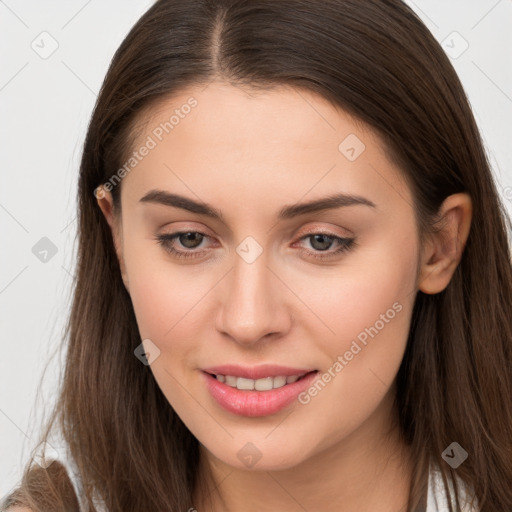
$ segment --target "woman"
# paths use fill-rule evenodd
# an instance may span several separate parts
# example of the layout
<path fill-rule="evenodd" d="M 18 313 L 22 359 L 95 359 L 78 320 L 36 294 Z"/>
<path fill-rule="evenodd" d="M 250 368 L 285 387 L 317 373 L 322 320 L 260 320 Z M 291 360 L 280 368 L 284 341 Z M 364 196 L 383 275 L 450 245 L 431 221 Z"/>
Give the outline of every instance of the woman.
<path fill-rule="evenodd" d="M 512 510 L 512 490 L 511 262 L 507 229 L 511 225 L 501 205 L 475 121 L 459 79 L 439 45 L 411 9 L 399 0 L 264 1 L 202 0 L 183 2 L 159 0 L 135 25 L 114 56 L 89 125 L 79 178 L 79 252 L 77 282 L 68 331 L 67 365 L 59 402 L 43 440 L 57 428 L 67 453 L 45 469 L 28 466 L 21 486 L 5 506 L 38 510 L 202 510 L 495 511 Z"/>

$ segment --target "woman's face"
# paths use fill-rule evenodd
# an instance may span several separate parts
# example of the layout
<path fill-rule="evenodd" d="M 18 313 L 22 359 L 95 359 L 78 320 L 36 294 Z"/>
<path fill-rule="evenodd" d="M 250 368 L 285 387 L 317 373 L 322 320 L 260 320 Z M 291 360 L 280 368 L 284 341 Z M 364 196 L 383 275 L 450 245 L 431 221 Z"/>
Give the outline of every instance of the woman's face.
<path fill-rule="evenodd" d="M 126 167 L 121 187 L 122 214 L 114 231 L 125 284 L 129 292 L 153 375 L 168 401 L 194 435 L 216 459 L 238 468 L 280 469 L 294 466 L 326 450 L 380 438 L 390 416 L 394 380 L 404 354 L 417 283 L 419 245 L 411 193 L 374 134 L 317 95 L 301 90 L 283 87 L 256 93 L 215 82 L 205 88 L 193 87 L 173 97 L 151 112 L 133 148 L 138 153 Z M 161 244 L 156 237 L 189 232 Z"/>

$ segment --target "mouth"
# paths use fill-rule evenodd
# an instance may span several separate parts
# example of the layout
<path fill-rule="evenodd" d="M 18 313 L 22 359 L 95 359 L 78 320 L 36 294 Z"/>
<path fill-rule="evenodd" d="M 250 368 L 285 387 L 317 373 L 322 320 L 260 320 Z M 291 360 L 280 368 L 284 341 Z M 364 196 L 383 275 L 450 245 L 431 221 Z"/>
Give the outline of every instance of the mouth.
<path fill-rule="evenodd" d="M 319 370 L 296 369 L 268 365 L 255 368 L 250 368 L 231 365 L 202 370 L 206 387 L 214 401 L 224 410 L 239 416 L 254 417 L 268 416 L 278 413 L 294 403 L 302 393 L 312 385 L 319 374 Z"/>
<path fill-rule="evenodd" d="M 218 381 L 238 390 L 245 390 L 249 391 L 253 390 L 260 391 L 269 391 L 273 389 L 277 389 L 296 382 L 304 378 L 312 373 L 316 373 L 317 369 L 311 371 L 293 375 L 285 375 L 269 376 L 257 379 L 252 379 L 234 375 L 215 374 L 206 372 Z"/>

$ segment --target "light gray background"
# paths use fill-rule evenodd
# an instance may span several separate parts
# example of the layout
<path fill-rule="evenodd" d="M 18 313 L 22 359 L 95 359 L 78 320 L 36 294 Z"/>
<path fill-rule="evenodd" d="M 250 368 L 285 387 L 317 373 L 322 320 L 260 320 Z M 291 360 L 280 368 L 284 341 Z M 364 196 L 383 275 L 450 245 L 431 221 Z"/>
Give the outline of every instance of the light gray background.
<path fill-rule="evenodd" d="M 54 398 L 63 356 L 56 352 L 70 305 L 76 226 L 75 202 L 79 159 L 87 125 L 97 94 L 111 58 L 127 32 L 152 2 L 148 0 L 65 0 L 56 1 L 0 0 L 0 159 L 2 180 L 0 190 L 0 315 L 1 354 L 0 361 L 0 499 L 19 481 L 22 467 L 35 447 L 38 425 Z M 508 0 L 408 0 L 449 54 L 465 87 L 483 135 L 497 181 L 508 211 L 512 216 L 512 62 L 512 2 Z M 44 236 L 56 246 L 56 254 L 49 253 L 43 263 L 31 250 Z M 59 47 L 49 56 L 45 55 L 56 43 Z M 45 364 L 49 365 L 41 386 Z"/>

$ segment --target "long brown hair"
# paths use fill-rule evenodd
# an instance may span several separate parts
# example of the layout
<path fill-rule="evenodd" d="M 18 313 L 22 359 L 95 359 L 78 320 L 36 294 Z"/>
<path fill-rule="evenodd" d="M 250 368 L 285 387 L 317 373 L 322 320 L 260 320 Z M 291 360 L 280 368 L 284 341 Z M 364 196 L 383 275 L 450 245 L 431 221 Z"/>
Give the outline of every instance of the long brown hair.
<path fill-rule="evenodd" d="M 434 295 L 417 292 L 407 348 L 397 378 L 396 404 L 401 437 L 409 445 L 415 462 L 408 511 L 418 506 L 431 459 L 438 464 L 446 483 L 459 477 L 473 488 L 483 512 L 512 510 L 512 277 L 509 239 L 510 222 L 499 196 L 474 118 L 462 86 L 446 54 L 416 14 L 400 0 L 159 0 L 141 17 L 117 50 L 106 76 L 89 125 L 80 168 L 78 195 L 79 244 L 75 294 L 66 332 L 67 358 L 59 400 L 42 439 L 58 424 L 78 468 L 89 510 L 95 510 L 93 497 L 101 498 L 109 511 L 183 511 L 192 506 L 193 489 L 198 483 L 198 442 L 171 408 L 147 366 L 143 368 L 132 352 L 141 342 L 130 298 L 124 286 L 109 227 L 98 206 L 94 191 L 120 168 L 131 151 L 136 129 L 146 109 L 183 88 L 216 80 L 265 89 L 285 84 L 317 93 L 374 129 L 385 140 L 388 153 L 410 183 L 421 235 L 432 229 L 436 213 L 447 195 L 467 191 L 473 202 L 472 226 L 463 256 L 446 290 Z M 24 503 L 34 510 L 77 510 L 77 505 L 58 486 L 49 491 L 59 471 L 42 471 L 34 484 L 34 470 L 28 462 L 22 484 L 9 503 Z M 454 471 L 440 455 L 455 440 L 470 454 L 466 461 Z M 115 207 L 120 208 L 120 183 L 112 191 Z"/>

